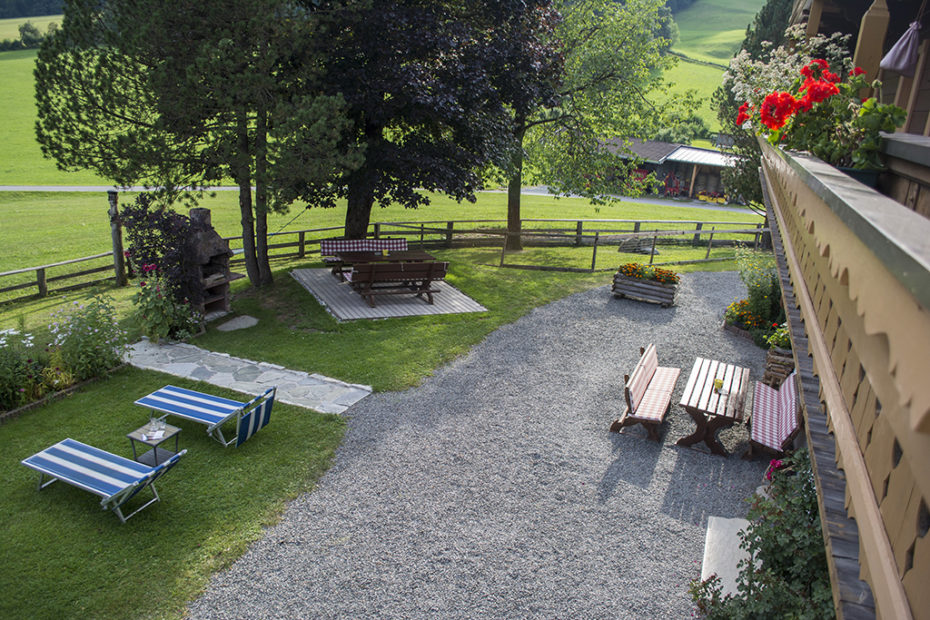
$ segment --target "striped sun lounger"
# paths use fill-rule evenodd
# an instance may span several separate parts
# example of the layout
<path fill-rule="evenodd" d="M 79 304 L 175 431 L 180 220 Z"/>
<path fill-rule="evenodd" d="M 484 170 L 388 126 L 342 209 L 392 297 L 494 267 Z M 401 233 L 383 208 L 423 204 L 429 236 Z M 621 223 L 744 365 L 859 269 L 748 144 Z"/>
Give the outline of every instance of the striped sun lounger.
<path fill-rule="evenodd" d="M 134 403 L 164 414 L 176 416 L 206 425 L 208 434 L 226 447 L 235 442 L 238 447 L 269 422 L 276 391 L 275 387 L 270 388 L 262 394 L 247 402 L 242 402 L 168 385 L 136 401 Z M 236 417 L 236 437 L 227 441 L 222 432 L 222 425 Z"/>
<path fill-rule="evenodd" d="M 112 510 L 123 523 L 132 516 L 160 499 L 153 483 L 175 465 L 186 450 L 182 451 L 154 468 L 68 438 L 21 461 L 22 464 L 40 473 L 39 490 L 59 480 L 103 497 L 100 503 L 103 510 Z M 120 508 L 145 487 L 150 487 L 154 497 L 125 517 Z M 52 479 L 46 481 L 46 475 Z"/>

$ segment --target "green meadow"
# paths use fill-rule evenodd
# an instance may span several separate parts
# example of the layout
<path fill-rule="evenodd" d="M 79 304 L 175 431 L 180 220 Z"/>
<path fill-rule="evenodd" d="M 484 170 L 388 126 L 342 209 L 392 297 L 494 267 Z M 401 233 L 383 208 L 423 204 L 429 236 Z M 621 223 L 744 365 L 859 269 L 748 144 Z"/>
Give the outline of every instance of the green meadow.
<path fill-rule="evenodd" d="M 24 18 L 18 18 L 0 19 L 0 40 L 6 39 L 17 40 L 20 38 L 19 28 L 23 23 L 30 22 L 44 35 L 47 31 L 50 23 L 55 23 L 60 25 L 62 20 L 62 15 L 51 15 L 49 16 L 39 16 Z"/>
<path fill-rule="evenodd" d="M 680 32 L 680 39 L 672 50 L 690 58 L 707 63 L 713 63 L 720 66 L 715 66 L 679 59 L 677 66 L 666 73 L 666 79 L 674 84 L 669 94 L 669 99 L 673 99 L 675 94 L 690 90 L 696 90 L 702 103 L 696 112 L 708 125 L 712 131 L 718 131 L 720 126 L 711 102 L 711 96 L 721 82 L 723 71 L 742 43 L 747 27 L 764 4 L 766 0 L 698 0 L 692 5 L 674 16 Z"/>

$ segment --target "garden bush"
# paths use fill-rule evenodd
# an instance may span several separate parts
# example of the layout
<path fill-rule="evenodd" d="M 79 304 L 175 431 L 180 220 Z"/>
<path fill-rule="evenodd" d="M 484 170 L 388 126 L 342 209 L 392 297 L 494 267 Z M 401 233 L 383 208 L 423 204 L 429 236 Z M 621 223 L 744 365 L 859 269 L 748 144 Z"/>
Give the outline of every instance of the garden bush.
<path fill-rule="evenodd" d="M 158 274 L 157 269 L 154 265 L 143 265 L 143 276 L 148 278 L 140 282 L 140 288 L 132 300 L 136 307 L 135 312 L 136 318 L 144 334 L 153 342 L 168 338 L 181 341 L 187 340 L 199 331 L 202 323 L 201 313 L 185 298 L 179 298 L 179 293 L 167 279 Z"/>
<path fill-rule="evenodd" d="M 101 375 L 121 362 L 121 358 L 126 342 L 126 335 L 117 324 L 115 309 L 110 298 L 98 295 L 83 305 L 76 302 L 69 308 L 62 309 L 52 315 L 53 321 L 49 331 L 54 337 L 53 345 L 60 356 L 60 361 L 75 380 L 80 381 Z"/>
<path fill-rule="evenodd" d="M 758 346 L 765 348 L 770 347 L 769 338 L 785 320 L 785 314 L 782 306 L 780 286 L 775 268 L 775 260 L 772 254 L 742 248 L 738 248 L 736 252 L 737 267 L 741 278 L 747 288 L 749 298 L 732 303 L 726 310 L 725 319 L 727 323 L 749 331 Z"/>
<path fill-rule="evenodd" d="M 749 559 L 740 561 L 736 594 L 722 595 L 719 577 L 714 576 L 704 581 L 692 580 L 689 590 L 701 616 L 713 620 L 763 618 L 803 618 L 818 619 L 835 617 L 824 543 L 822 536 L 815 484 L 808 452 L 802 448 L 783 460 L 773 460 L 767 473 L 768 484 L 765 495 L 753 495 L 748 516 L 750 524 L 740 534 L 740 547 L 749 552 Z"/>

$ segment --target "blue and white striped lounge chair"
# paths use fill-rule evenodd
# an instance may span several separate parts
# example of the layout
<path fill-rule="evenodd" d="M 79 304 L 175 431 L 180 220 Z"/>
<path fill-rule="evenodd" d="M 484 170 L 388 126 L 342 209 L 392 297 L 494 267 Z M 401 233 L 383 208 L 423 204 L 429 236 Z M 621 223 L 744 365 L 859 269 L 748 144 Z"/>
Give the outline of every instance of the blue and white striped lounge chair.
<path fill-rule="evenodd" d="M 276 387 L 269 388 L 264 393 L 245 403 L 169 385 L 139 399 L 134 403 L 167 415 L 172 415 L 207 425 L 207 433 L 226 447 L 235 442 L 238 447 L 269 422 L 276 391 Z M 227 441 L 222 432 L 222 425 L 236 417 L 236 437 Z"/>
<path fill-rule="evenodd" d="M 100 503 L 103 510 L 112 510 L 123 523 L 144 508 L 160 499 L 153 483 L 175 465 L 186 450 L 181 451 L 156 467 L 151 467 L 68 438 L 21 461 L 26 466 L 39 472 L 39 491 L 57 480 L 62 481 L 103 497 Z M 145 487 L 151 488 L 154 497 L 127 516 L 123 515 L 121 507 Z M 45 476 L 52 478 L 46 482 Z"/>

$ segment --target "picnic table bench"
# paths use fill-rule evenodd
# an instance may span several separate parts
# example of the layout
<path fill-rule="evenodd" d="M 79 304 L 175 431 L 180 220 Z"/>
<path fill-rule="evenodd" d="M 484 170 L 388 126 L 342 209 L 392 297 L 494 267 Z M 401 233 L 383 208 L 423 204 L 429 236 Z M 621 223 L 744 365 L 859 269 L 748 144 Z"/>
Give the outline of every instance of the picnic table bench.
<path fill-rule="evenodd" d="M 647 430 L 649 438 L 660 442 L 658 430 L 670 408 L 671 396 L 681 369 L 672 367 L 659 367 L 655 345 L 651 344 L 644 348 L 640 348 L 641 357 L 631 374 L 624 376 L 625 385 L 624 389 L 625 409 L 619 418 L 613 422 L 609 430 L 618 433 L 623 427 L 640 424 Z"/>
<path fill-rule="evenodd" d="M 787 450 L 800 430 L 800 422 L 797 404 L 796 373 L 792 371 L 777 390 L 757 381 L 755 386 L 752 413 L 749 421 L 750 431 L 750 447 L 742 457 L 746 459 L 752 458 L 754 449 L 767 451 L 779 456 Z"/>
<path fill-rule="evenodd" d="M 374 297 L 379 295 L 400 294 L 412 294 L 426 301 L 430 304 L 434 303 L 433 294 L 439 292 L 438 288 L 433 287 L 433 283 L 444 279 L 448 270 L 448 262 L 426 261 L 424 262 L 373 262 L 354 265 L 351 271 L 345 273 L 344 277 L 351 285 L 366 301 L 371 308 L 375 306 Z"/>
<path fill-rule="evenodd" d="M 354 252 L 372 253 L 407 251 L 408 247 L 407 238 L 380 238 L 376 239 L 320 239 L 320 252 L 323 262 L 332 267 L 332 274 L 343 280 L 343 272 L 345 265 L 345 261 L 339 254 Z"/>

